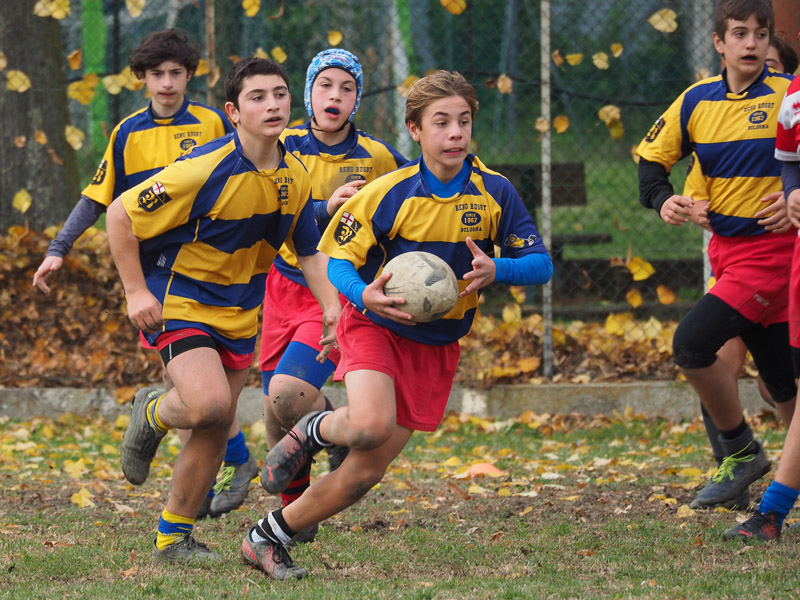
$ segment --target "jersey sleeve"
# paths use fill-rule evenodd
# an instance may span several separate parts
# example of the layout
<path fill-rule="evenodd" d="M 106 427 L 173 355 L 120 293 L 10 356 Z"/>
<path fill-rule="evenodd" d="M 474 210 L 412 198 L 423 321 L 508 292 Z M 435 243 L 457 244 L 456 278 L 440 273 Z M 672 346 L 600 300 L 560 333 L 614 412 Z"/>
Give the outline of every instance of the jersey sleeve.
<path fill-rule="evenodd" d="M 777 127 L 775 158 L 782 161 L 791 162 L 800 160 L 800 85 L 794 81 L 783 98 L 779 113 Z"/>
<path fill-rule="evenodd" d="M 502 194 L 502 210 L 498 225 L 497 234 L 494 240 L 495 245 L 500 247 L 501 258 L 515 258 L 534 253 L 547 253 L 547 250 L 529 213 L 513 185 L 506 181 Z"/>
<path fill-rule="evenodd" d="M 375 226 L 372 217 L 383 196 L 382 192 L 383 188 L 379 180 L 366 185 L 343 204 L 333 217 L 322 235 L 318 249 L 331 257 L 350 261 L 357 269 L 365 264 L 368 252 L 377 242 L 377 238 L 382 234 L 373 229 Z"/>
<path fill-rule="evenodd" d="M 691 152 L 691 141 L 688 126 L 688 119 L 684 107 L 685 93 L 682 93 L 672 104 L 654 123 L 637 148 L 637 154 L 646 160 L 660 164 L 670 171 L 673 165 Z"/>
<path fill-rule="evenodd" d="M 687 173 L 683 191 L 683 195 L 691 197 L 696 200 L 708 200 L 709 196 L 705 177 L 696 155 L 693 152 L 687 169 Z"/>
<path fill-rule="evenodd" d="M 118 143 L 119 126 L 112 131 L 112 132 L 104 154 L 94 176 L 88 186 L 83 190 L 82 195 L 106 207 L 108 207 L 115 198 L 115 192 L 117 176 L 115 158 L 117 151 L 116 147 Z M 122 155 L 123 150 L 121 147 L 118 151 L 118 156 Z"/>

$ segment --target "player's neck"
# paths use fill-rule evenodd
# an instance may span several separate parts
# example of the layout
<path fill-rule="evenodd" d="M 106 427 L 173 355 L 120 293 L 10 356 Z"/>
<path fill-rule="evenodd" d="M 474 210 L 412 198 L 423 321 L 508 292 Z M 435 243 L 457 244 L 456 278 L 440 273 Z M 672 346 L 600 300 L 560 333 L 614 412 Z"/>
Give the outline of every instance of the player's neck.
<path fill-rule="evenodd" d="M 151 100 L 150 110 L 155 118 L 160 119 L 167 119 L 172 117 L 180 111 L 184 103 L 185 95 L 182 95 L 177 102 L 169 106 L 165 106 L 153 100 Z"/>
<path fill-rule="evenodd" d="M 311 129 L 312 134 L 318 141 L 327 146 L 335 146 L 345 141 L 349 134 L 352 123 L 348 121 L 345 127 L 337 131 L 331 132 L 320 129 L 315 122 L 312 122 Z"/>
<path fill-rule="evenodd" d="M 239 131 L 238 134 L 244 156 L 250 160 L 258 170 L 269 170 L 277 168 L 281 162 L 282 156 L 278 143 L 278 138 L 267 138 L 263 136 L 254 136 L 243 131 Z"/>
<path fill-rule="evenodd" d="M 760 78 L 761 72 L 755 75 L 746 75 L 730 69 L 727 69 L 725 73 L 726 82 L 730 92 L 734 94 L 741 94 L 747 90 L 752 84 Z"/>

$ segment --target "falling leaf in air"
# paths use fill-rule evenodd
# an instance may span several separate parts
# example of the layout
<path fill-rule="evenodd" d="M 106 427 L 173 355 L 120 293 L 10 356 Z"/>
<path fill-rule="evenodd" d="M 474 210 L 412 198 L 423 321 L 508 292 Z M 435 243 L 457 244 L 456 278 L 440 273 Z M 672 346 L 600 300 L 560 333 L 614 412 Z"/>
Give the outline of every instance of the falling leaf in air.
<path fill-rule="evenodd" d="M 549 130 L 550 126 L 549 122 L 543 117 L 539 117 L 536 121 L 535 125 L 535 129 L 541 133 L 545 133 Z"/>
<path fill-rule="evenodd" d="M 337 30 L 328 30 L 328 42 L 330 46 L 338 46 L 342 42 L 343 36 L 341 32 Z"/>
<path fill-rule="evenodd" d="M 258 47 L 253 56 L 257 58 L 264 59 L 270 58 L 266 51 L 262 48 Z"/>
<path fill-rule="evenodd" d="M 7 82 L 7 88 L 12 91 L 23 93 L 27 91 L 31 88 L 31 82 L 27 75 L 23 71 L 17 70 L 10 70 L 6 72 Z"/>
<path fill-rule="evenodd" d="M 16 193 L 12 202 L 14 209 L 25 215 L 32 203 L 32 199 L 28 191 L 23 188 Z"/>
<path fill-rule="evenodd" d="M 58 165 L 61 166 L 64 164 L 63 160 L 58 154 L 55 150 L 54 148 L 50 147 L 47 150 L 48 154 L 53 162 Z"/>
<path fill-rule="evenodd" d="M 633 281 L 641 281 L 646 279 L 655 273 L 655 269 L 650 263 L 639 257 L 634 256 L 626 266 L 633 275 Z"/>
<path fill-rule="evenodd" d="M 707 68 L 703 68 L 696 72 L 695 76 L 697 81 L 701 81 L 710 77 L 710 72 Z"/>
<path fill-rule="evenodd" d="M 44 131 L 40 130 L 36 130 L 34 133 L 34 140 L 38 143 L 42 145 L 46 145 L 48 140 L 46 135 Z"/>
<path fill-rule="evenodd" d="M 609 56 L 604 52 L 597 52 L 592 57 L 592 61 L 595 66 L 596 67 L 601 70 L 607 70 L 609 67 Z"/>
<path fill-rule="evenodd" d="M 598 112 L 598 116 L 607 126 L 614 121 L 620 119 L 621 115 L 621 111 L 617 106 L 613 105 L 604 105 Z"/>
<path fill-rule="evenodd" d="M 560 52 L 557 48 L 551 55 L 554 63 L 556 67 L 560 67 L 564 62 L 564 58 L 560 55 Z"/>
<path fill-rule="evenodd" d="M 497 87 L 498 91 L 502 94 L 507 94 L 511 93 L 513 86 L 513 80 L 505 74 L 501 74 L 497 80 Z"/>
<path fill-rule="evenodd" d="M 566 55 L 566 60 L 568 64 L 572 66 L 576 66 L 582 62 L 583 58 L 583 53 L 574 53 Z"/>
<path fill-rule="evenodd" d="M 260 8 L 260 0 L 242 0 L 242 6 L 244 10 L 247 17 L 254 17 L 258 12 Z"/>
<path fill-rule="evenodd" d="M 503 322 L 512 325 L 520 323 L 521 319 L 521 306 L 516 303 L 511 304 L 504 305 L 502 312 L 502 316 Z"/>
<path fill-rule="evenodd" d="M 208 64 L 205 59 L 201 59 L 198 64 L 197 70 L 196 68 L 194 76 L 202 76 L 207 74 L 210 72 Z"/>
<path fill-rule="evenodd" d="M 20 136 L 15 136 L 13 143 L 18 148 L 24 148 L 27 142 L 27 137 L 24 135 L 18 135 Z"/>
<path fill-rule="evenodd" d="M 286 61 L 288 57 L 284 50 L 279 46 L 277 46 L 272 49 L 271 54 L 274 61 L 280 64 Z"/>
<path fill-rule="evenodd" d="M 675 295 L 670 289 L 663 285 L 659 285 L 656 290 L 660 304 L 668 305 L 674 303 L 676 299 Z"/>
<path fill-rule="evenodd" d="M 144 85 L 142 81 L 136 75 L 131 69 L 130 66 L 126 66 L 116 77 L 121 86 L 129 90 L 134 91 L 141 89 Z"/>
<path fill-rule="evenodd" d="M 408 94 L 411 88 L 416 81 L 420 78 L 414 75 L 409 75 L 401 84 L 397 86 L 397 90 L 403 97 L 407 97 Z"/>
<path fill-rule="evenodd" d="M 121 92 L 122 88 L 121 84 L 117 80 L 117 75 L 109 75 L 102 78 L 103 85 L 108 93 L 112 95 L 117 95 Z"/>
<path fill-rule="evenodd" d="M 570 123 L 568 118 L 564 115 L 557 115 L 553 120 L 553 127 L 558 134 L 562 133 L 566 131 L 569 127 Z"/>
<path fill-rule="evenodd" d="M 90 508 L 96 505 L 91 501 L 92 495 L 86 488 L 81 488 L 79 491 L 71 495 L 70 501 L 76 505 L 81 508 Z"/>
<path fill-rule="evenodd" d="M 58 20 L 63 19 L 71 13 L 70 0 L 38 0 L 34 8 L 34 15 L 42 17 L 51 17 Z"/>
<path fill-rule="evenodd" d="M 280 18 L 284 15 L 285 6 L 285 2 L 281 0 L 281 2 L 278 13 L 271 15 L 266 18 L 269 20 L 276 20 Z"/>
<path fill-rule="evenodd" d="M 0 52 L 0 71 L 4 71 L 7 67 L 7 58 L 5 54 L 1 51 Z"/>
<path fill-rule="evenodd" d="M 79 48 L 70 53 L 66 57 L 71 70 L 76 70 L 80 67 L 82 60 L 82 50 L 83 49 Z"/>
<path fill-rule="evenodd" d="M 648 18 L 648 22 L 658 31 L 664 33 L 671 33 L 675 31 L 678 26 L 676 18 L 676 14 L 672 9 L 665 8 L 654 13 Z"/>
<path fill-rule="evenodd" d="M 130 15 L 134 18 L 138 18 L 142 14 L 146 1 L 147 0 L 126 0 L 126 7 Z"/>
<path fill-rule="evenodd" d="M 615 43 L 610 46 L 610 47 L 612 54 L 614 58 L 618 58 L 623 52 L 623 45 L 619 43 Z"/>
<path fill-rule="evenodd" d="M 100 81 L 98 76 L 93 73 L 88 73 L 82 80 L 74 82 L 68 85 L 67 92 L 68 97 L 73 99 L 84 105 L 88 105 L 94 97 L 95 90 Z"/>
<path fill-rule="evenodd" d="M 466 0 L 440 0 L 442 5 L 446 10 L 452 14 L 457 15 L 461 14 L 466 8 Z"/>
<path fill-rule="evenodd" d="M 612 140 L 618 140 L 624 138 L 624 126 L 621 120 L 615 120 L 608 125 L 609 132 Z"/>
<path fill-rule="evenodd" d="M 632 287 L 626 294 L 626 300 L 633 308 L 637 308 L 642 305 L 643 301 L 642 295 L 638 289 Z"/>
<path fill-rule="evenodd" d="M 86 134 L 78 128 L 68 124 L 64 129 L 64 136 L 70 146 L 72 146 L 73 150 L 80 150 L 83 145 L 83 140 L 86 139 Z"/>

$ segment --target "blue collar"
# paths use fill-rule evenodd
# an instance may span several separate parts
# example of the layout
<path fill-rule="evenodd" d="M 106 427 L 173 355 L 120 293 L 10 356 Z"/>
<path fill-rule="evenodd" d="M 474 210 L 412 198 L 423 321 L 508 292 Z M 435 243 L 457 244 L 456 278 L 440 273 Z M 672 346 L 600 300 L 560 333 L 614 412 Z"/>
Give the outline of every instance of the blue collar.
<path fill-rule="evenodd" d="M 449 198 L 460 193 L 464 183 L 469 177 L 471 169 L 471 162 L 465 160 L 461 169 L 457 175 L 447 183 L 442 182 L 427 168 L 422 157 L 420 157 L 420 168 L 422 177 L 427 184 L 432 194 L 441 198 Z"/>

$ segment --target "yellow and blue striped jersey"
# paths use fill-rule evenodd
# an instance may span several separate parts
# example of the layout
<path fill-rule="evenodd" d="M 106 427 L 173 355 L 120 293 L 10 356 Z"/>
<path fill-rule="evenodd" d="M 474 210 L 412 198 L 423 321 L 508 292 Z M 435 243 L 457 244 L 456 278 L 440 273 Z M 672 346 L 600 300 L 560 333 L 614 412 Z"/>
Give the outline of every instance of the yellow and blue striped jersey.
<path fill-rule="evenodd" d="M 407 161 L 399 152 L 390 145 L 352 126 L 350 136 L 344 144 L 346 148 L 342 154 L 328 154 L 322 150 L 319 143 L 311 132 L 311 125 L 310 121 L 303 125 L 286 129 L 281 137 L 287 149 L 302 161 L 311 176 L 315 213 L 320 231 L 324 230 L 331 218 L 327 213 L 327 202 L 335 190 L 350 181 L 361 180 L 369 182 L 404 165 Z M 285 276 L 300 285 L 307 285 L 295 257 L 288 248 L 283 247 L 273 266 Z"/>
<path fill-rule="evenodd" d="M 440 256 L 450 265 L 456 275 L 461 292 L 468 284 L 462 276 L 472 270 L 473 255 L 466 243 L 468 236 L 489 256 L 494 257 L 496 244 L 503 258 L 516 258 L 532 253 L 547 253 L 537 230 L 514 187 L 505 177 L 488 169 L 475 155 L 468 155 L 470 171 L 458 194 L 448 198 L 434 196 L 421 173 L 419 158 L 365 186 L 340 208 L 323 234 L 318 249 L 334 258 L 347 260 L 354 265 L 365 282 L 372 282 L 381 272 L 385 263 L 400 254 L 411 251 L 425 251 Z M 432 345 L 447 345 L 469 333 L 478 303 L 478 292 L 459 299 L 453 309 L 441 319 L 411 326 L 384 319 L 369 311 L 365 313 L 371 320 L 409 339 Z"/>
<path fill-rule="evenodd" d="M 130 115 L 120 122 L 113 130 L 103 158 L 90 184 L 81 193 L 92 200 L 108 207 L 113 200 L 128 189 L 137 185 L 174 161 L 189 149 L 209 142 L 233 131 L 233 127 L 225 114 L 218 110 L 186 99 L 176 114 L 168 118 L 156 118 L 149 106 Z"/>
<path fill-rule="evenodd" d="M 700 172 L 692 174 L 691 189 L 700 193 L 705 189 L 709 205 L 709 219 L 714 233 L 725 236 L 748 236 L 766 233 L 754 216 L 764 205 L 758 201 L 771 192 L 780 191 L 780 164 L 774 157 L 777 116 L 782 98 L 792 77 L 766 68 L 761 77 L 742 94 L 733 94 L 728 90 L 724 74 L 701 81 L 685 90 L 656 122 L 639 145 L 636 153 L 646 160 L 659 163 L 669 170 L 677 162 L 694 151 L 697 158 L 695 168 Z"/>
<path fill-rule="evenodd" d="M 164 331 L 195 327 L 207 332 L 219 343 L 234 352 L 242 354 L 253 352 L 258 328 L 258 311 L 263 299 L 267 273 L 283 242 L 300 257 L 314 254 L 320 236 L 314 220 L 308 173 L 300 161 L 281 146 L 283 157 L 279 166 L 269 171 L 259 170 L 243 154 L 236 132 L 197 148 L 120 197 L 131 220 L 134 234 L 140 241 L 141 260 L 148 288 L 163 305 Z M 157 336 L 149 336 L 151 344 Z"/>

